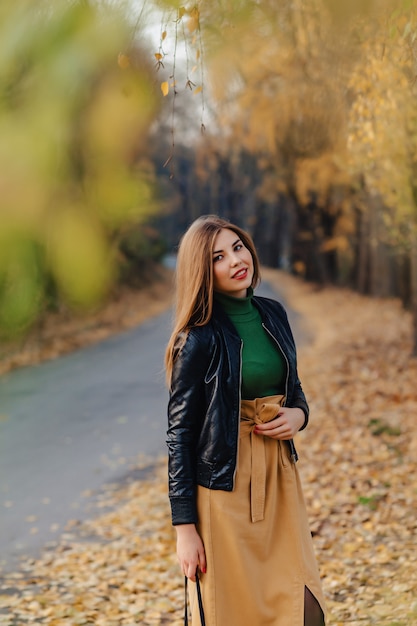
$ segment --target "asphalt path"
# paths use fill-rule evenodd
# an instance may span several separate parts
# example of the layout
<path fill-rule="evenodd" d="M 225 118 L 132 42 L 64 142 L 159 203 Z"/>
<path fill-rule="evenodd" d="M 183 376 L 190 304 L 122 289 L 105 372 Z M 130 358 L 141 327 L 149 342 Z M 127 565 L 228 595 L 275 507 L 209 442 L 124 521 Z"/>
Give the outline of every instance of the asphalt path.
<path fill-rule="evenodd" d="M 42 364 L 17 370 L 0 377 L 0 571 L 15 569 L 22 556 L 35 556 L 42 548 L 53 546 L 70 520 L 82 520 L 91 516 L 94 499 L 110 483 L 118 485 L 130 477 L 142 458 L 144 466 L 166 453 L 165 443 L 167 394 L 163 370 L 163 356 L 171 325 L 171 311 L 144 322 L 135 329 L 119 334 L 97 344 Z M 297 343 L 308 340 L 298 315 L 287 309 Z M 257 294 L 283 299 L 283 294 L 278 295 L 265 283 L 257 290 Z"/>

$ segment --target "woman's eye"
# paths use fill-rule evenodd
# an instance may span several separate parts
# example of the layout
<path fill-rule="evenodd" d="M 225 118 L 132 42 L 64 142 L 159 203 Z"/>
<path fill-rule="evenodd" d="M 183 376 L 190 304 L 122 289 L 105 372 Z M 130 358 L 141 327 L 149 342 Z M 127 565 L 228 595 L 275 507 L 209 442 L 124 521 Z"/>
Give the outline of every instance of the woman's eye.
<path fill-rule="evenodd" d="M 235 247 L 235 251 L 238 251 L 242 249 L 243 248 L 243 244 L 237 244 Z"/>
<path fill-rule="evenodd" d="M 222 256 L 223 255 L 218 255 L 213 258 L 213 262 L 215 263 L 220 260 L 221 260 Z"/>

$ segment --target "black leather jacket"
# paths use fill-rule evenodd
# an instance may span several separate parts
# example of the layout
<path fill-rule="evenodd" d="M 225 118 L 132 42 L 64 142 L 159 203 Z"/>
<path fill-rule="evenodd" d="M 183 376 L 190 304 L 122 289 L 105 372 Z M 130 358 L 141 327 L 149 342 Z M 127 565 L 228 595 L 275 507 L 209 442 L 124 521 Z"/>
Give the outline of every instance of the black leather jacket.
<path fill-rule="evenodd" d="M 190 328 L 184 343 L 175 356 L 168 409 L 168 424 L 167 441 L 169 456 L 169 492 L 173 525 L 197 522 L 196 484 L 209 488 L 229 491 L 233 490 L 237 459 L 240 415 L 241 361 L 242 342 L 232 323 L 219 304 L 215 301 L 211 320 L 207 325 Z M 253 302 L 260 312 L 264 328 L 278 344 L 287 364 L 286 391 L 286 406 L 302 408 L 306 418 L 302 429 L 307 425 L 309 409 L 297 374 L 296 348 L 285 310 L 280 303 L 270 299 L 254 296 Z M 290 445 L 296 461 L 295 448 L 291 440 Z M 179 342 L 184 342 L 184 336 L 179 336 Z"/>

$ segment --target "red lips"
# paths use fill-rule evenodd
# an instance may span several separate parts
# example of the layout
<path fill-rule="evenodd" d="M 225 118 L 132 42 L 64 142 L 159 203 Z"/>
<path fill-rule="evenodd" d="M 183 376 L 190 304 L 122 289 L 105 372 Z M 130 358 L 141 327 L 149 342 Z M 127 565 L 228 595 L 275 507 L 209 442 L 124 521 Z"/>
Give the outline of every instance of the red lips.
<path fill-rule="evenodd" d="M 238 280 L 246 278 L 248 271 L 248 269 L 246 268 L 240 268 L 232 277 L 233 279 L 237 279 Z"/>

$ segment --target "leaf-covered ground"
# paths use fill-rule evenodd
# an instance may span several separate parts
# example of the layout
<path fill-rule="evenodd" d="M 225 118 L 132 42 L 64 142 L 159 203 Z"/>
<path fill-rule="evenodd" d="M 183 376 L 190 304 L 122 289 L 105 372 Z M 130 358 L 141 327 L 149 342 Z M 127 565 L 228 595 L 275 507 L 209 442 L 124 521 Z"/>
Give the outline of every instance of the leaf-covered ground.
<path fill-rule="evenodd" d="M 417 432 L 415 425 L 417 410 L 417 361 L 410 358 L 411 320 L 397 301 L 365 298 L 349 291 L 332 288 L 317 290 L 279 272 L 268 270 L 263 274 L 270 281 L 284 286 L 291 306 L 303 314 L 313 341 L 299 350 L 300 374 L 311 405 L 310 427 L 298 436 L 299 464 L 329 611 L 328 625 L 369 625 L 404 626 L 417 624 L 417 480 L 416 476 Z M 97 513 L 88 523 L 70 524 L 59 545 L 36 560 L 28 560 L 19 571 L 6 575 L 0 588 L 0 624 L 4 626 L 31 624 L 116 626 L 182 624 L 183 588 L 175 556 L 174 535 L 171 527 L 166 492 L 166 460 L 161 459 L 156 462 L 148 479 L 104 490 L 97 501 Z"/>

